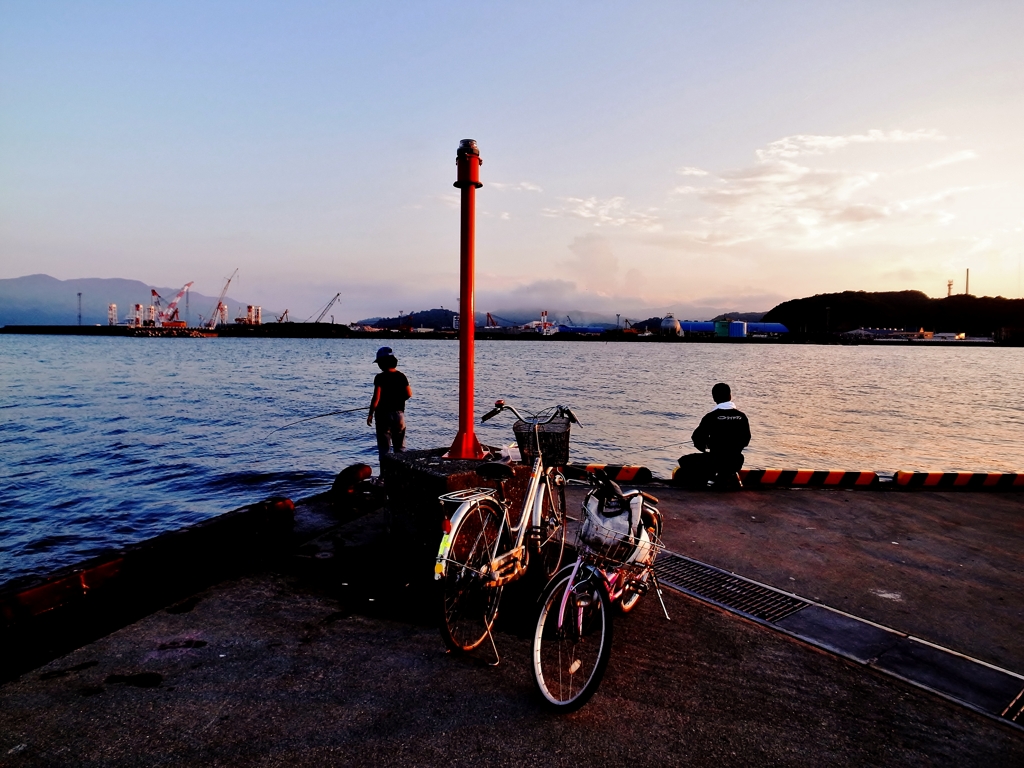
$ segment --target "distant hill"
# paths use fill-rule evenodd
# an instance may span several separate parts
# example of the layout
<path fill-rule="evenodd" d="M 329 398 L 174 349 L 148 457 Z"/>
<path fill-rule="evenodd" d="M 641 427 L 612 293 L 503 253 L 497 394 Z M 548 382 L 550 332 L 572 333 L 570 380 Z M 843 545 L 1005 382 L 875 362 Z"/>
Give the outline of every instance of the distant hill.
<path fill-rule="evenodd" d="M 1024 328 L 1024 299 L 962 295 L 933 299 L 919 291 L 883 292 L 848 291 L 840 293 L 824 294 L 788 301 L 778 305 L 764 315 L 763 321 L 784 323 L 794 335 L 814 335 L 845 332 L 862 327 L 949 332 L 959 332 L 980 336 L 998 334 L 1005 329 Z"/>
<path fill-rule="evenodd" d="M 389 318 L 381 317 L 369 318 L 357 321 L 357 325 L 366 325 L 384 329 L 394 329 L 407 326 L 429 328 L 437 330 L 453 329 L 453 318 L 457 313 L 451 310 L 443 309 L 432 309 Z M 485 315 L 478 315 L 478 324 L 483 324 Z"/>
<path fill-rule="evenodd" d="M 433 309 L 412 313 L 399 317 L 374 317 L 357 321 L 357 325 L 367 325 L 387 329 L 410 325 L 410 317 L 412 327 L 428 327 L 440 330 L 453 328 L 452 318 L 459 313 L 446 309 Z M 603 325 L 611 329 L 615 326 L 615 322 L 607 322 L 607 315 L 576 310 L 568 313 L 553 311 L 549 313 L 549 321 L 556 324 L 563 323 L 567 324 L 571 316 L 573 325 Z M 522 310 L 505 310 L 500 313 L 492 313 L 492 317 L 499 327 L 508 327 L 525 324 L 540 319 L 540 311 Z M 482 327 L 487 323 L 486 312 L 476 312 L 474 325 Z"/>
<path fill-rule="evenodd" d="M 766 314 L 765 312 L 730 312 L 715 316 L 711 321 L 718 321 L 727 320 L 747 322 L 761 322 Z"/>
<path fill-rule="evenodd" d="M 82 292 L 82 325 L 107 324 L 107 304 L 116 303 L 119 318 L 123 320 L 134 304 L 140 303 L 147 307 L 151 301 L 151 286 L 137 280 L 90 278 L 61 280 L 42 274 L 0 280 L 0 325 L 71 325 L 77 323 L 78 305 L 77 293 Z M 189 291 L 190 322 L 198 324 L 200 314 L 207 318 L 216 306 L 217 298 Z M 230 298 L 225 298 L 231 320 L 245 309 L 246 304 Z M 182 287 L 154 287 L 168 303 Z M 182 319 L 185 315 L 184 298 L 179 306 Z"/>

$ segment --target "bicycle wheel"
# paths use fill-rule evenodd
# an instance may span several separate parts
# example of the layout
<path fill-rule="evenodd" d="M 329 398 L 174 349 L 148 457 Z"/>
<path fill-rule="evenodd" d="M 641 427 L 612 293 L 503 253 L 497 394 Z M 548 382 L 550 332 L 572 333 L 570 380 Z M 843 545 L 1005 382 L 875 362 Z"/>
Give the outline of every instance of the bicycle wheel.
<path fill-rule="evenodd" d="M 612 627 L 609 599 L 603 586 L 598 580 L 587 577 L 571 585 L 571 573 L 567 572 L 564 576 L 556 578 L 546 589 L 533 641 L 533 665 L 535 681 L 546 705 L 560 712 L 575 711 L 584 705 L 597 689 L 606 668 L 611 653 Z"/>
<path fill-rule="evenodd" d="M 456 651 L 470 651 L 482 643 L 495 619 L 501 592 L 500 588 L 488 587 L 483 571 L 490 561 L 501 526 L 501 511 L 492 501 L 485 500 L 478 503 L 461 521 L 452 536 L 445 573 L 441 581 L 442 605 L 443 612 L 440 623 L 440 631 L 447 648 Z"/>
<path fill-rule="evenodd" d="M 548 480 L 549 484 L 541 487 L 540 491 L 543 495 L 539 535 L 531 565 L 537 572 L 537 577 L 543 579 L 542 583 L 546 584 L 560 569 L 564 553 L 566 536 L 565 511 L 565 498 L 564 485 L 553 483 L 554 478 L 549 476 Z"/>
<path fill-rule="evenodd" d="M 644 521 L 649 533 L 656 541 L 660 541 L 662 529 L 662 519 L 660 513 L 656 508 L 648 507 L 644 510 L 649 514 L 649 520 Z M 629 613 L 636 605 L 643 593 L 636 591 L 625 591 L 615 602 L 616 607 L 620 613 L 625 614 Z M 645 571 L 643 574 L 645 584 L 650 575 Z"/>

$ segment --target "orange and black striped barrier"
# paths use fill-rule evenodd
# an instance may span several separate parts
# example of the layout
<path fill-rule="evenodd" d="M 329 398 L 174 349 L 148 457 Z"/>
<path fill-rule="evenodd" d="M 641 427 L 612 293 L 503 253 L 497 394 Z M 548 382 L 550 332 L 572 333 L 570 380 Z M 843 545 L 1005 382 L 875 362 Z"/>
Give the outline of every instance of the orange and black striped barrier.
<path fill-rule="evenodd" d="M 801 470 L 751 469 L 738 472 L 744 487 L 824 487 L 847 488 L 876 488 L 880 482 L 877 472 L 830 470 Z"/>
<path fill-rule="evenodd" d="M 617 482 L 647 483 L 652 481 L 653 475 L 649 468 L 638 465 L 619 465 L 595 463 L 586 465 L 569 465 L 564 468 L 566 477 L 574 479 L 584 479 L 587 473 L 602 470 L 607 474 L 609 478 Z"/>
<path fill-rule="evenodd" d="M 1024 490 L 1024 473 L 949 472 L 910 472 L 900 471 L 895 474 L 894 483 L 897 488 L 904 489 L 949 489 L 980 490 L 1002 490 L 1013 489 Z"/>

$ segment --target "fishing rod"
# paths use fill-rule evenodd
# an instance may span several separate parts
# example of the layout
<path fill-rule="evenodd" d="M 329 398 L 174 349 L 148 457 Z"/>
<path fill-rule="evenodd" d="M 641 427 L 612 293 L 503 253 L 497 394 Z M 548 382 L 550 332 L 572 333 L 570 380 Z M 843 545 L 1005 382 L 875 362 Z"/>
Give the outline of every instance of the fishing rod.
<path fill-rule="evenodd" d="M 335 411 L 309 417 L 304 418 L 284 425 L 275 429 L 268 433 L 266 437 L 268 437 L 277 431 L 308 421 L 335 415 L 351 413 L 369 409 L 368 405 L 363 407 Z"/>

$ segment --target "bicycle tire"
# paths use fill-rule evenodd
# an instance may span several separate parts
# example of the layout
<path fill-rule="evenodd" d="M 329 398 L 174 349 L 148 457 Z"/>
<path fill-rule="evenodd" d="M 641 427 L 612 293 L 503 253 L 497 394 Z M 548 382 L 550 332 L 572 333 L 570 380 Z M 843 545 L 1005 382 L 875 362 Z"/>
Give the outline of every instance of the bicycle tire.
<path fill-rule="evenodd" d="M 568 571 L 552 580 L 545 590 L 533 640 L 533 663 L 534 679 L 545 705 L 552 710 L 566 713 L 578 710 L 592 697 L 599 685 L 610 658 L 612 638 L 612 617 L 609 598 L 603 584 L 598 580 L 589 576 L 570 585 L 572 573 Z M 559 628 L 558 621 L 562 600 L 568 588 L 570 592 L 566 604 L 566 620 Z M 580 597 L 587 598 L 586 604 L 580 605 Z"/>
<path fill-rule="evenodd" d="M 633 610 L 642 595 L 640 592 L 632 591 L 626 591 L 614 602 L 618 612 L 624 615 Z M 652 516 L 654 525 L 653 533 L 655 538 L 660 541 L 662 530 L 662 519 L 660 514 L 656 508 L 652 508 L 656 514 Z"/>
<path fill-rule="evenodd" d="M 543 486 L 544 501 L 542 505 L 539 536 L 531 563 L 541 584 L 546 584 L 560 569 L 564 555 L 566 538 L 565 493 L 563 484 Z M 554 478 L 549 475 L 548 480 L 551 484 Z M 552 497 L 556 508 L 551 508 Z M 551 489 L 551 498 L 549 498 L 548 489 Z"/>
<path fill-rule="evenodd" d="M 440 582 L 441 612 L 439 627 L 443 641 L 450 650 L 467 653 L 482 644 L 496 619 L 502 589 L 485 586 L 486 579 L 481 573 L 483 566 L 488 565 L 496 542 L 502 517 L 500 510 L 494 502 L 484 499 L 462 518 L 452 536 L 445 573 Z"/>

